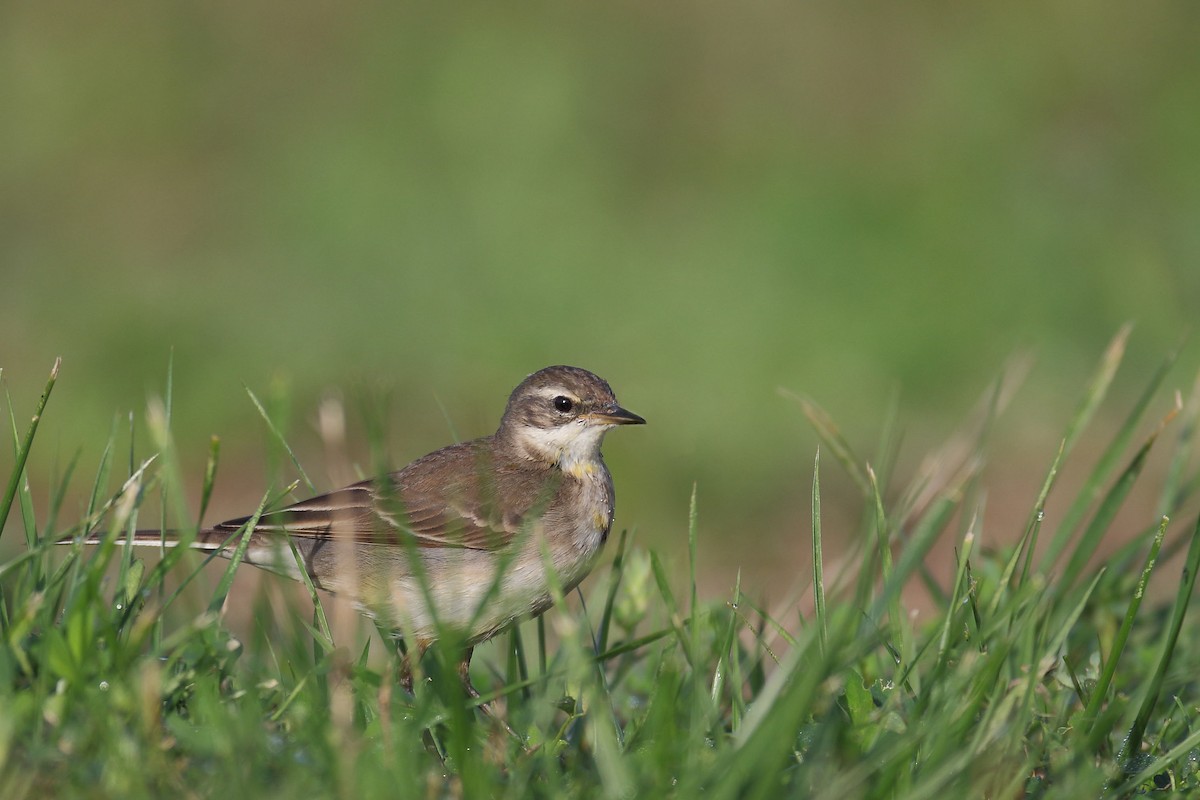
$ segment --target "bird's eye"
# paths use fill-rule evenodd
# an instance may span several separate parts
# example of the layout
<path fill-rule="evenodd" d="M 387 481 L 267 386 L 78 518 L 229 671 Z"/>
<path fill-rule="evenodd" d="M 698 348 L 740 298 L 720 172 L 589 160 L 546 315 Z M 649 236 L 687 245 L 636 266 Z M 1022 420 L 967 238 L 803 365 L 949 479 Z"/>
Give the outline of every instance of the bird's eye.
<path fill-rule="evenodd" d="M 574 405 L 573 401 L 569 398 L 565 396 L 558 396 L 553 399 L 554 408 L 562 413 L 568 413 L 573 409 Z"/>

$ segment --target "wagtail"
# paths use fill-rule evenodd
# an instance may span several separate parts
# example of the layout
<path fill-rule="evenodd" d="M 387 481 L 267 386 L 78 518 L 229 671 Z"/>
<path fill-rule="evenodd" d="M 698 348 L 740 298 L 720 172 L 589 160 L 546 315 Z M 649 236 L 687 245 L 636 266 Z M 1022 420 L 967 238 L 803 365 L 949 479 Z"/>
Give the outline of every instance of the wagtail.
<path fill-rule="evenodd" d="M 466 691 L 477 697 L 467 674 L 472 648 L 519 622 L 547 611 L 558 592 L 568 593 L 587 576 L 613 525 L 614 483 L 601 455 L 602 439 L 611 427 L 646 422 L 619 405 L 609 383 L 587 370 L 569 366 L 550 366 L 529 376 L 512 392 L 496 433 L 435 451 L 390 474 L 261 514 L 250 532 L 244 559 L 250 564 L 301 579 L 301 567 L 316 586 L 350 599 L 360 610 L 383 623 L 416 648 L 416 658 L 446 629 L 455 629 L 465 650 L 458 669 Z M 189 546 L 231 557 L 252 517 L 241 517 L 201 530 Z M 138 531 L 134 544 L 161 546 L 180 543 L 174 532 Z M 401 680 L 411 690 L 411 672 L 406 658 Z"/>

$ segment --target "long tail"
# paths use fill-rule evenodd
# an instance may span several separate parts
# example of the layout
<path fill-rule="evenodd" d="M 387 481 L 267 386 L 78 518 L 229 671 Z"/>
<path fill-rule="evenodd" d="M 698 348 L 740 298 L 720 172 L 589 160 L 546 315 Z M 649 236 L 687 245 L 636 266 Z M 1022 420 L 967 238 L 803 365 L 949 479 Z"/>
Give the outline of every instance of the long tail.
<path fill-rule="evenodd" d="M 276 532 L 254 530 L 242 557 L 244 563 L 298 580 L 303 579 L 296 557 L 297 553 L 307 575 L 318 588 L 328 588 L 321 570 L 314 563 L 314 557 L 330 540 L 297 538 L 290 540 L 296 550 L 294 554 L 289 545 L 289 538 Z M 223 524 L 213 528 L 202 529 L 185 545 L 191 549 L 207 552 L 226 558 L 232 558 L 240 543 L 243 530 Z M 143 529 L 135 531 L 132 538 L 120 533 L 114 541 L 121 546 L 128 544 L 150 548 L 174 548 L 185 544 L 185 539 L 178 530 Z M 104 532 L 95 532 L 82 539 L 82 544 L 99 545 L 108 534 Z M 73 544 L 80 540 L 69 538 L 58 541 L 61 546 Z"/>
<path fill-rule="evenodd" d="M 172 530 L 143 529 L 135 531 L 131 539 L 123 534 L 117 536 L 116 543 L 122 545 L 131 544 L 137 546 L 168 548 L 176 547 L 184 543 L 180 531 Z M 232 556 L 232 549 L 236 544 L 236 536 L 230 530 L 210 529 L 201 529 L 192 541 L 188 542 L 188 546 L 194 549 L 217 553 L 226 557 Z M 108 536 L 104 531 L 98 531 L 90 534 L 81 541 L 85 544 L 92 545 L 100 544 Z M 72 538 L 60 539 L 56 544 L 65 545 L 73 544 L 80 540 Z"/>

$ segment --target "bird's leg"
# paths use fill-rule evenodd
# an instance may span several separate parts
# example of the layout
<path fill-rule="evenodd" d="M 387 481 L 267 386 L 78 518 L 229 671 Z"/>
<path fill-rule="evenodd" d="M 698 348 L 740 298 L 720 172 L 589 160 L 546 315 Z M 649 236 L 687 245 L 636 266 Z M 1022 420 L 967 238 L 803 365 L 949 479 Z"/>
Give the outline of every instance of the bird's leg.
<path fill-rule="evenodd" d="M 399 682 L 404 690 L 409 694 L 413 694 L 413 680 L 412 665 L 410 659 L 410 655 L 406 653 L 402 658 L 399 670 Z"/>
<path fill-rule="evenodd" d="M 471 657 L 473 653 L 473 646 L 465 650 L 458 665 L 458 674 L 464 690 L 468 698 L 474 701 L 478 701 L 481 696 L 471 683 L 469 670 Z M 525 741 L 508 723 L 493 710 L 490 703 L 482 702 L 476 702 L 476 707 L 485 715 L 501 726 L 504 731 L 524 747 Z"/>
<path fill-rule="evenodd" d="M 432 642 L 417 640 L 415 650 L 406 651 L 402 658 L 399 670 L 399 681 L 402 687 L 408 694 L 413 695 L 413 668 L 415 663 L 420 661 Z"/>
<path fill-rule="evenodd" d="M 468 647 L 464 651 L 457 668 L 459 678 L 468 697 L 476 701 L 481 696 L 471 683 L 469 668 L 470 670 L 470 660 L 473 654 L 473 647 Z"/>
<path fill-rule="evenodd" d="M 501 726 L 505 732 L 524 745 L 524 739 L 520 736 L 492 709 L 491 704 L 478 702 L 481 696 L 472 683 L 470 677 L 470 662 L 473 652 L 473 646 L 464 651 L 457 665 L 458 676 L 465 694 L 481 712 Z M 413 668 L 433 642 L 418 641 L 414 650 L 405 653 L 401 661 L 398 680 L 403 689 L 412 696 L 413 693 Z"/>

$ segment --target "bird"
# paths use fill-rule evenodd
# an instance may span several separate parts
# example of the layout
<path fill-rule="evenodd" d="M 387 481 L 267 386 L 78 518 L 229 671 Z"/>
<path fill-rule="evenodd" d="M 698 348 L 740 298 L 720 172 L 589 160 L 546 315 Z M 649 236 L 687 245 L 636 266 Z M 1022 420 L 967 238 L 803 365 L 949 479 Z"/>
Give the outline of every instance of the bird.
<path fill-rule="evenodd" d="M 344 597 L 408 645 L 399 681 L 412 692 L 412 665 L 446 630 L 454 630 L 461 650 L 457 672 L 469 697 L 479 698 L 468 676 L 474 646 L 550 608 L 556 598 L 578 587 L 594 566 L 614 522 L 615 496 L 613 480 L 600 451 L 605 434 L 615 426 L 644 424 L 646 419 L 620 406 L 608 382 L 580 367 L 556 365 L 531 373 L 512 391 L 495 433 L 435 450 L 399 470 L 261 514 L 234 518 L 201 530 L 190 540 L 171 531 L 139 530 L 129 539 L 133 545 L 184 545 L 230 558 L 247 535 L 244 562 L 300 580 L 306 576 L 316 587 Z M 86 541 L 96 544 L 103 536 L 93 533 Z"/>

